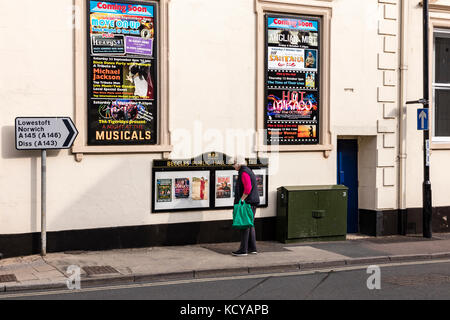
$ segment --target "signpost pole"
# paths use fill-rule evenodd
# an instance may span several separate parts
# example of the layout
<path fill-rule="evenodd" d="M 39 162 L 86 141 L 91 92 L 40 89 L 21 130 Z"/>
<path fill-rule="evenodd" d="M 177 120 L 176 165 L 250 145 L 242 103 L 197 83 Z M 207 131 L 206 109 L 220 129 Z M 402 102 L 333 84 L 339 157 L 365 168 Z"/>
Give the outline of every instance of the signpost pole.
<path fill-rule="evenodd" d="M 46 165 L 47 151 L 48 150 L 45 149 L 41 150 L 41 255 L 44 256 L 46 255 Z"/>
<path fill-rule="evenodd" d="M 47 149 L 70 149 L 79 132 L 69 117 L 17 117 L 15 120 L 15 144 L 17 150 L 41 150 L 41 255 L 45 256 L 47 251 L 46 224 L 46 171 Z"/>
<path fill-rule="evenodd" d="M 422 99 L 415 101 L 409 101 L 405 104 L 423 104 L 423 109 L 418 109 L 418 130 L 423 130 L 423 170 L 424 178 L 422 188 L 422 194 L 423 238 L 432 238 L 432 194 L 430 176 L 430 138 L 428 121 L 429 121 L 429 70 L 429 0 L 423 0 L 422 4 L 423 6 L 423 92 L 424 96 Z"/>
<path fill-rule="evenodd" d="M 432 201 L 430 175 L 430 164 L 429 160 L 430 154 L 429 125 L 427 129 L 423 131 L 423 141 L 424 171 L 423 194 L 423 237 L 428 238 L 432 238 Z M 423 56 L 424 54 L 423 63 L 423 73 L 424 108 L 429 110 L 429 0 L 423 0 Z"/>

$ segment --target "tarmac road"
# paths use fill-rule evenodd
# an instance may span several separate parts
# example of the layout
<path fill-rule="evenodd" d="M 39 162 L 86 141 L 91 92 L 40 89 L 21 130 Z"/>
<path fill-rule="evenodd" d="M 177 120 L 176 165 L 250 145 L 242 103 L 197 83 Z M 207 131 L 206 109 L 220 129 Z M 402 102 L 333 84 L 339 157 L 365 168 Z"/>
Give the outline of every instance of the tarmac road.
<path fill-rule="evenodd" d="M 197 279 L 177 281 L 134 284 L 119 286 L 83 288 L 78 291 L 55 291 L 9 294 L 0 294 L 0 299 L 15 299 L 85 300 L 113 299 L 150 300 L 258 300 L 274 300 L 367 299 L 375 300 L 394 299 L 450 299 L 450 260 L 387 264 L 380 266 L 380 281 L 381 289 L 375 289 L 369 290 L 367 286 L 368 278 L 374 274 L 367 273 L 367 266 L 344 267 L 331 270 L 310 271 L 287 273 L 253 275 L 222 278 Z M 376 284 L 371 277 L 370 284 Z M 195 302 L 201 305 L 200 301 Z"/>

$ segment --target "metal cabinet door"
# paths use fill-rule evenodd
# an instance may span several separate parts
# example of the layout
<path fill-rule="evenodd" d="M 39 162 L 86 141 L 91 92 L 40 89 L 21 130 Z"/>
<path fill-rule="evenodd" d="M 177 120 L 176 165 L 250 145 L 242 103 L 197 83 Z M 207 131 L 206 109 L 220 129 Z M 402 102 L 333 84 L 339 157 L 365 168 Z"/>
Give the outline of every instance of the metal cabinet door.
<path fill-rule="evenodd" d="M 290 192 L 288 202 L 288 233 L 287 235 L 289 239 L 312 237 L 318 236 L 317 223 L 316 219 L 313 218 L 312 213 L 313 211 L 318 209 L 318 191 L 302 191 L 300 192 Z"/>
<path fill-rule="evenodd" d="M 318 208 L 313 214 L 317 224 L 317 232 L 318 236 L 332 236 L 345 235 L 347 230 L 347 190 L 325 190 L 318 193 Z"/>

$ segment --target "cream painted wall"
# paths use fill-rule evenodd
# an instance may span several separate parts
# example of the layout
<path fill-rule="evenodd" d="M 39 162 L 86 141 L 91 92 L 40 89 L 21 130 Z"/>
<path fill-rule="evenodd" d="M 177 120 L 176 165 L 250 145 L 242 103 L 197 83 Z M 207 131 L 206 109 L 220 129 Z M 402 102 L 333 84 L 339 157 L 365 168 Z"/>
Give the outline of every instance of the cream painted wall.
<path fill-rule="evenodd" d="M 359 202 L 358 204 L 360 209 L 366 209 L 371 210 L 377 207 L 377 187 L 375 182 L 377 177 L 376 160 L 377 140 L 377 136 L 369 136 L 365 137 L 361 137 L 358 142 L 358 173 L 359 187 L 358 192 Z"/>
<path fill-rule="evenodd" d="M 255 124 L 255 16 L 253 12 L 253 1 L 233 0 L 229 1 L 191 0 L 176 0 L 170 2 L 170 112 L 170 127 L 175 158 L 182 156 L 188 157 L 197 155 L 206 150 L 222 150 L 234 141 L 226 136 L 248 132 L 248 139 L 253 139 Z M 248 142 L 245 152 L 248 156 L 252 151 L 252 146 Z"/>
<path fill-rule="evenodd" d="M 209 150 L 222 150 L 227 146 L 211 138 L 236 134 L 230 129 L 237 129 L 238 133 L 255 127 L 255 63 L 255 19 L 252 1 L 236 1 L 227 2 L 215 1 L 172 1 L 170 8 L 171 67 L 170 71 L 171 129 L 174 133 L 189 133 L 192 146 L 188 157 Z M 6 61 L 12 61 L 0 78 L 2 103 L 1 131 L 0 188 L 8 192 L 0 192 L 0 234 L 35 232 L 40 231 L 40 165 L 39 152 L 16 151 L 14 147 L 14 118 L 18 116 L 74 116 L 72 2 L 53 0 L 51 12 L 31 0 L 26 3 L 25 17 L 34 23 L 25 26 L 25 31 L 32 36 L 25 42 L 18 42 L 13 32 L 15 19 L 12 15 L 1 15 L 0 36 L 14 43 L 3 49 L 2 54 Z M 230 211 L 159 214 L 151 214 L 151 161 L 161 156 L 155 155 L 129 154 L 85 155 L 79 164 L 68 151 L 49 152 L 47 180 L 48 231 L 148 224 L 153 224 L 225 219 L 231 219 Z M 279 185 L 294 184 L 334 183 L 333 168 L 328 166 L 321 153 L 283 155 L 282 168 L 270 178 L 271 206 L 258 214 L 272 217 L 275 213 L 275 190 Z M 2 1 L 0 12 L 11 12 L 15 7 Z M 185 142 L 172 139 L 176 150 L 184 149 Z M 301 163 L 321 164 L 315 171 Z M 203 40 L 192 44 L 193 35 L 201 35 Z M 252 149 L 248 144 L 245 153 L 250 156 Z M 51 21 L 56 11 L 58 19 Z M 197 133 L 203 142 L 198 144 Z M 36 21 L 38 15 L 43 21 Z M 44 31 L 48 36 L 42 37 Z"/>
<path fill-rule="evenodd" d="M 37 158 L 38 152 L 16 152 L 14 145 L 14 119 L 18 116 L 37 116 L 42 115 L 55 116 L 62 115 L 73 116 L 73 84 L 72 29 L 71 25 L 72 7 L 71 1 L 51 1 L 52 11 L 40 2 L 28 0 L 22 3 L 18 14 L 17 3 L 6 1 L 0 2 L 0 30 L 1 46 L 0 50 L 4 64 L 4 69 L 0 76 L 0 106 L 1 110 L 0 125 L 1 129 L 0 186 L 0 233 L 12 233 L 36 231 L 36 217 L 40 207 L 37 202 L 39 181 L 37 176 L 39 164 Z M 66 152 L 60 152 L 58 159 L 69 159 Z M 69 170 L 69 167 L 59 168 L 53 167 L 61 173 Z M 18 24 L 17 19 L 19 14 L 23 23 Z M 52 165 L 53 157 L 48 160 Z"/>
<path fill-rule="evenodd" d="M 423 160 L 423 145 L 422 134 L 416 130 L 417 126 L 416 120 L 417 116 L 416 110 L 418 106 L 408 106 L 407 115 L 408 120 L 407 149 L 407 207 L 422 207 Z M 409 2 L 409 16 L 408 35 L 409 39 L 408 52 L 408 69 L 407 96 L 408 100 L 415 100 L 422 97 L 423 88 L 422 75 L 423 70 L 422 37 L 422 7 L 417 6 L 414 2 Z M 450 150 L 432 150 L 431 159 L 431 169 L 430 173 L 432 186 L 432 192 L 433 206 L 450 206 L 450 171 L 447 164 L 450 163 Z M 450 20 L 450 11 L 448 14 L 431 11 L 429 16 L 432 17 Z M 438 0 L 434 4 L 450 5 L 450 0 Z"/>
<path fill-rule="evenodd" d="M 381 76 L 377 68 L 377 55 L 382 45 L 377 35 L 379 14 L 380 8 L 376 0 L 363 1 L 357 0 L 337 1 L 334 7 L 332 23 L 331 76 L 331 119 L 333 135 L 377 135 L 377 120 L 382 114 L 377 102 L 377 88 L 382 81 Z"/>
<path fill-rule="evenodd" d="M 174 150 L 173 156 L 195 156 L 204 151 L 217 150 L 232 154 L 241 152 L 247 155 L 253 155 L 253 140 L 255 124 L 255 60 L 256 54 L 254 1 L 172 0 L 170 6 L 170 88 L 171 96 L 170 125 Z M 269 208 L 259 210 L 257 216 L 274 216 L 276 204 L 276 189 L 284 185 L 335 184 L 335 154 L 326 160 L 321 153 L 284 153 L 279 155 L 279 168 L 273 168 L 269 181 Z M 236 146 L 236 137 L 240 135 L 245 136 L 246 144 Z M 201 36 L 201 42 L 192 43 L 191 35 Z M 222 217 L 229 217 L 229 213 L 225 213 Z"/>
<path fill-rule="evenodd" d="M 212 150 L 253 155 L 253 136 L 255 125 L 256 19 L 253 0 L 171 0 L 169 7 L 170 75 L 170 128 L 175 158 L 192 156 Z M 0 53 L 5 64 L 0 77 L 1 116 L 0 121 L 0 234 L 36 232 L 40 230 L 40 161 L 38 152 L 16 151 L 14 147 L 14 118 L 18 116 L 74 116 L 73 23 L 72 0 L 46 0 L 46 7 L 40 2 L 27 0 L 22 7 L 23 24 L 20 32 L 27 35 L 27 42 L 16 36 L 16 19 L 14 2 L 0 1 Z M 162 156 L 157 154 L 124 154 L 84 155 L 82 162 L 76 162 L 68 150 L 48 153 L 48 231 L 231 219 L 230 211 L 151 214 L 151 161 Z M 377 120 L 383 117 L 377 98 L 377 88 L 384 81 L 377 69 L 377 53 L 383 45 L 376 32 L 381 8 L 377 0 L 341 0 L 332 2 L 333 10 L 331 44 L 331 123 L 334 146 L 338 136 L 368 136 L 361 139 L 367 151 L 360 160 L 364 192 L 359 205 L 366 209 L 376 209 L 396 192 L 394 187 L 388 195 L 377 192 L 382 174 L 374 166 L 375 149 L 380 147 L 380 140 L 372 137 L 377 136 Z M 276 189 L 283 185 L 336 184 L 336 149 L 327 159 L 322 152 L 280 153 L 271 169 L 269 207 L 258 211 L 258 216 L 275 216 Z M 421 163 L 420 136 L 415 130 L 415 110 L 409 109 L 408 114 L 408 206 L 420 206 Z M 450 174 L 444 165 L 450 161 L 450 151 L 434 151 L 432 159 L 432 169 L 434 205 L 450 205 L 447 192 Z M 421 49 L 410 44 L 408 99 L 419 99 Z M 420 11 L 411 2 L 409 37 L 413 39 L 420 39 Z M 236 134 L 245 136 L 247 141 L 241 149 L 234 147 Z"/>

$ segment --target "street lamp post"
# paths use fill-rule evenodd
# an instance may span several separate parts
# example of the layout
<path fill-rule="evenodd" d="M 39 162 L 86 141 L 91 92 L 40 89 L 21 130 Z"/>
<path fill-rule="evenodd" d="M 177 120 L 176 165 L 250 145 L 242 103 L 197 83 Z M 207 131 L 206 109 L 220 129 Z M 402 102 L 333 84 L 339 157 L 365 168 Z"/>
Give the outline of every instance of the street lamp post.
<path fill-rule="evenodd" d="M 430 163 L 429 159 L 430 155 L 430 141 L 429 126 L 423 131 L 423 157 L 424 167 L 423 196 L 423 238 L 432 238 L 432 197 L 430 175 Z M 429 0 L 423 0 L 422 5 L 423 3 L 423 90 L 424 98 L 417 101 L 406 102 L 408 104 L 423 104 L 423 107 L 427 112 L 429 108 Z M 429 120 L 427 116 L 426 120 Z"/>

